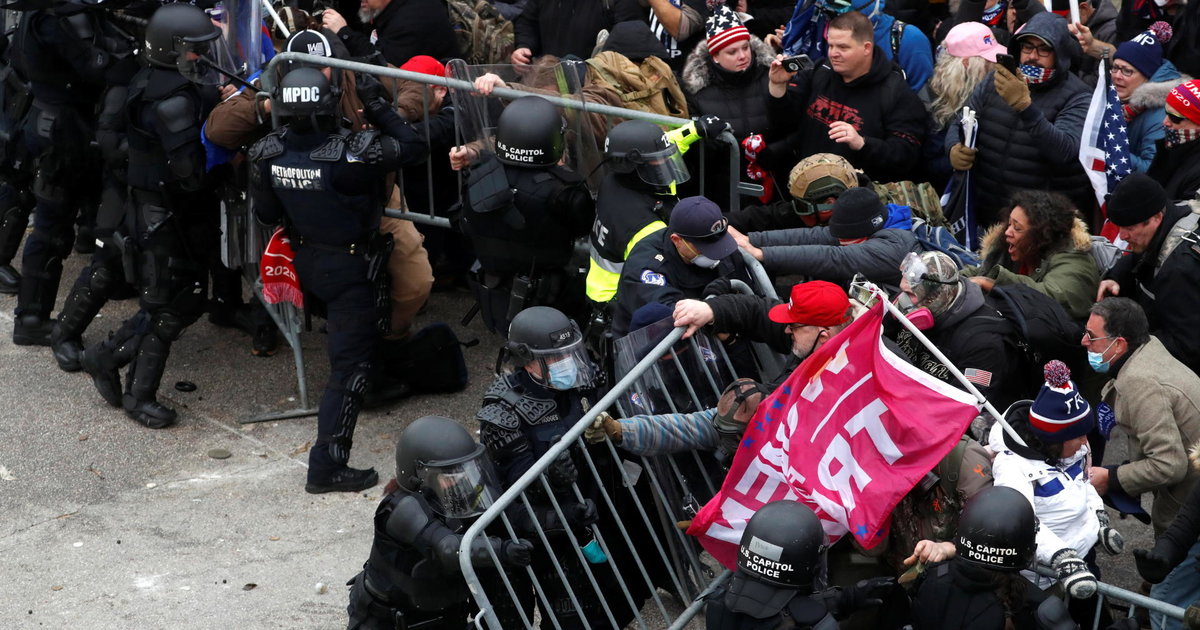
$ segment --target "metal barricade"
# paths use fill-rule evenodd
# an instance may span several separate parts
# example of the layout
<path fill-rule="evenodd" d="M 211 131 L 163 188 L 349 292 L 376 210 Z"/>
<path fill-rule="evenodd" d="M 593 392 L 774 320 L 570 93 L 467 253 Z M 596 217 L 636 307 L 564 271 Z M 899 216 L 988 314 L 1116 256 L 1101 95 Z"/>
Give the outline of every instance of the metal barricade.
<path fill-rule="evenodd" d="M 1091 630 L 1099 630 L 1101 617 L 1099 612 L 1104 605 L 1106 599 L 1126 603 L 1126 617 L 1133 617 L 1139 607 L 1151 612 L 1161 614 L 1170 619 L 1184 622 L 1184 628 L 1200 628 L 1200 609 L 1194 605 L 1186 609 L 1137 593 L 1103 582 L 1097 581 L 1097 598 L 1095 620 Z M 1057 573 L 1047 565 L 1039 564 L 1036 569 L 1037 573 L 1045 577 L 1057 579 Z M 1188 611 L 1194 611 L 1190 616 Z"/>
<path fill-rule="evenodd" d="M 641 627 L 682 627 L 703 608 L 693 602 L 715 587 L 722 568 L 702 558 L 697 544 L 675 525 L 693 516 L 677 499 L 689 487 L 677 461 L 667 458 L 639 458 L 641 463 L 625 458 L 609 440 L 589 447 L 581 437 L 603 409 L 622 407 L 622 399 L 640 378 L 662 378 L 655 365 L 669 356 L 674 365 L 680 360 L 673 347 L 682 339 L 683 329 L 673 329 L 641 360 L 466 531 L 460 549 L 467 550 L 475 539 L 486 532 L 511 538 L 526 537 L 548 551 L 543 561 L 520 572 L 488 571 L 471 565 L 469 555 L 460 555 L 461 569 L 480 609 L 476 624 L 490 628 L 534 627 L 539 614 L 544 627 Z M 587 463 L 568 493 L 556 495 L 545 473 L 571 448 Z M 549 533 L 542 523 L 550 516 L 568 524 L 571 505 L 593 497 L 602 517 L 591 527 L 567 526 Z M 688 383 L 688 395 L 699 409 L 702 391 L 721 392 L 717 382 Z M 720 481 L 703 474 L 703 492 L 715 493 Z M 701 472 L 705 470 L 700 453 L 692 452 Z M 674 598 L 674 603 L 663 600 L 662 591 Z M 523 532 L 513 524 L 523 520 Z"/>

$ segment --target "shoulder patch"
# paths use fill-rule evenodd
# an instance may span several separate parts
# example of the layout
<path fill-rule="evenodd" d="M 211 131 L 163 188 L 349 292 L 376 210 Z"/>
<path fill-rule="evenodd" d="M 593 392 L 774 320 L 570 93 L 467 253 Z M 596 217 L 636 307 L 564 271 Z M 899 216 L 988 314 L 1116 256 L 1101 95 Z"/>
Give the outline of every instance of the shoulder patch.
<path fill-rule="evenodd" d="M 642 283 L 660 286 L 665 286 L 665 278 L 662 274 L 651 271 L 648 269 L 644 269 L 641 274 L 640 279 Z"/>

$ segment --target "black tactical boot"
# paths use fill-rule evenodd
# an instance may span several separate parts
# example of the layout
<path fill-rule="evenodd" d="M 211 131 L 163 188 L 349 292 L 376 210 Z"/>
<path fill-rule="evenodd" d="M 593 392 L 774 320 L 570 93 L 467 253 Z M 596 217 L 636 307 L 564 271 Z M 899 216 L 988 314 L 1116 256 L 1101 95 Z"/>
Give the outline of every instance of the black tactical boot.
<path fill-rule="evenodd" d="M 119 371 L 112 359 L 112 351 L 106 347 L 107 342 L 94 345 L 83 350 L 80 355 L 80 367 L 92 377 L 94 385 L 102 397 L 111 407 L 122 407 L 122 389 Z"/>
<path fill-rule="evenodd" d="M 122 399 L 122 405 L 129 417 L 149 428 L 156 429 L 164 428 L 174 423 L 177 417 L 176 411 L 156 401 L 156 395 L 169 353 L 170 345 L 152 332 L 144 337 L 135 359 L 131 364 L 127 382 L 127 390 Z"/>
<path fill-rule="evenodd" d="M 10 264 L 0 265 L 0 294 L 17 295 L 19 292 L 21 277 L 18 271 Z"/>
<path fill-rule="evenodd" d="M 348 467 L 344 467 L 330 474 L 315 476 L 310 472 L 305 488 L 306 492 L 313 494 L 333 492 L 357 492 L 368 489 L 377 485 L 379 479 L 375 469 L 356 469 Z"/>
<path fill-rule="evenodd" d="M 17 345 L 49 346 L 51 333 L 53 326 L 53 321 L 43 318 L 36 314 L 25 314 L 15 318 L 13 332 L 13 342 Z"/>

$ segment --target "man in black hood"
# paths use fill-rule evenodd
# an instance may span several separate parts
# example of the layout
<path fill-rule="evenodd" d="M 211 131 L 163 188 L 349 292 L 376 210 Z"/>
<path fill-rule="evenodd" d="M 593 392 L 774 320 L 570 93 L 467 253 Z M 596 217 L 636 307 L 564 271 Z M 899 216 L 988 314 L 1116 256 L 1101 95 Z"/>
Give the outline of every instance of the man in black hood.
<path fill-rule="evenodd" d="M 1079 47 L 1068 32 L 1066 20 L 1053 13 L 1043 12 L 1033 16 L 1009 44 L 1009 52 L 1020 64 L 1016 75 L 1000 66 L 977 86 L 968 101 L 968 106 L 976 112 L 979 123 L 975 149 L 967 148 L 963 143 L 961 125 L 951 125 L 945 140 L 952 167 L 959 171 L 971 170 L 978 227 L 986 227 L 994 223 L 1011 190 L 1020 188 L 1057 191 L 1067 195 L 1086 216 L 1094 204 L 1094 193 L 1078 159 L 1080 138 L 1089 107 L 1092 89 L 1071 72 L 1070 67 Z"/>
<path fill-rule="evenodd" d="M 784 139 L 770 143 L 764 158 L 769 167 L 783 174 L 779 181 L 786 180 L 787 170 L 803 157 L 819 151 L 843 156 L 877 183 L 910 179 L 913 166 L 917 164 L 927 127 L 927 114 L 920 100 L 909 87 L 899 69 L 874 45 L 872 22 L 861 13 L 851 11 L 837 17 L 828 24 L 828 59 L 815 68 L 792 75 L 783 68 L 780 57 L 772 63 L 770 72 L 768 112 L 772 136 Z"/>

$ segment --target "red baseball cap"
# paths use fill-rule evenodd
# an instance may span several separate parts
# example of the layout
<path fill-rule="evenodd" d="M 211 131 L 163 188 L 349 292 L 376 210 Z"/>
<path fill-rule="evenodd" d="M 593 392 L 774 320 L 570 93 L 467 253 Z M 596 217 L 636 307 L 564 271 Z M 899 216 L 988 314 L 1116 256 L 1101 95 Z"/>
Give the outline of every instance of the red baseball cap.
<path fill-rule="evenodd" d="M 446 71 L 444 65 L 434 58 L 426 55 L 418 55 L 411 58 L 398 68 L 407 71 L 441 77 L 445 77 Z"/>
<path fill-rule="evenodd" d="M 769 319 L 774 322 L 784 324 L 799 324 L 815 326 L 835 326 L 845 323 L 850 304 L 846 292 L 837 285 L 826 281 L 814 280 L 793 286 L 788 303 L 774 306 L 769 312 Z"/>

